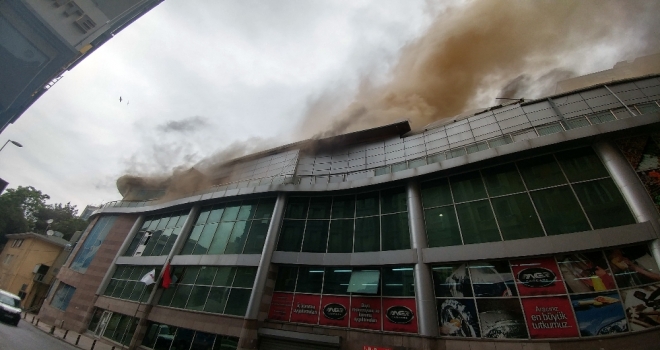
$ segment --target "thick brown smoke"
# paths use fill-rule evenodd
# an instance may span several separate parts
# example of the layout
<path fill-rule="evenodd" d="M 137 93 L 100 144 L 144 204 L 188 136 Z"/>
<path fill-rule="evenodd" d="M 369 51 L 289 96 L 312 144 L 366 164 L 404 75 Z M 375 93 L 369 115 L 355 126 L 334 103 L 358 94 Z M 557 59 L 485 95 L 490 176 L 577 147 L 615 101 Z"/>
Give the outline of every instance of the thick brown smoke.
<path fill-rule="evenodd" d="M 485 94 L 490 105 L 497 104 L 494 97 L 535 98 L 553 91 L 557 81 L 572 76 L 569 58 L 579 53 L 596 55 L 599 47 L 609 45 L 619 48 L 619 58 L 632 57 L 657 51 L 660 46 L 660 1 L 513 1 L 475 1 L 464 6 L 456 7 L 438 15 L 426 34 L 403 49 L 399 61 L 391 72 L 391 80 L 385 85 L 375 86 L 366 81 L 360 87 L 352 103 L 341 114 L 330 114 L 317 107 L 328 103 L 321 98 L 311 105 L 300 128 L 306 136 L 324 137 L 386 124 L 408 118 L 415 129 L 438 119 L 451 117 L 478 105 L 480 96 Z M 495 95 L 504 88 L 505 97 Z"/>

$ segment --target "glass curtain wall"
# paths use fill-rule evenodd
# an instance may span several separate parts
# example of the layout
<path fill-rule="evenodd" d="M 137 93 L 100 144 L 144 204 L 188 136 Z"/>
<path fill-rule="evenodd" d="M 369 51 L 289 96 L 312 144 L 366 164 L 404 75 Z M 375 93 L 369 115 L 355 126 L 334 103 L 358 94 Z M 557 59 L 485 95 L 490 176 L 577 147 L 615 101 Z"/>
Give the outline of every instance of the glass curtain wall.
<path fill-rule="evenodd" d="M 422 183 L 421 189 L 429 247 L 436 247 L 519 239 L 584 231 L 635 223 L 634 218 L 616 186 L 597 156 L 590 147 L 542 156 Z"/>
<path fill-rule="evenodd" d="M 96 223 L 87 236 L 76 256 L 69 267 L 73 270 L 81 273 L 85 273 L 95 256 L 101 244 L 104 242 L 107 235 L 117 219 L 117 216 L 105 216 L 98 219 Z"/>
<path fill-rule="evenodd" d="M 156 350 L 229 350 L 237 349 L 238 338 L 197 331 L 149 321 L 147 326 L 147 330 L 142 342 L 142 346 L 148 348 Z"/>
<path fill-rule="evenodd" d="M 150 271 L 155 269 L 155 276 L 158 276 L 160 272 L 160 266 L 132 266 L 118 265 L 104 292 L 105 296 L 134 301 L 140 301 L 145 302 L 148 298 L 155 285 L 156 284 L 147 285 L 139 280 Z"/>
<path fill-rule="evenodd" d="M 128 256 L 140 255 L 141 256 L 155 256 L 168 255 L 179 235 L 188 216 L 189 210 L 150 216 L 146 218 L 141 228 L 134 238 L 126 251 L 123 255 Z"/>

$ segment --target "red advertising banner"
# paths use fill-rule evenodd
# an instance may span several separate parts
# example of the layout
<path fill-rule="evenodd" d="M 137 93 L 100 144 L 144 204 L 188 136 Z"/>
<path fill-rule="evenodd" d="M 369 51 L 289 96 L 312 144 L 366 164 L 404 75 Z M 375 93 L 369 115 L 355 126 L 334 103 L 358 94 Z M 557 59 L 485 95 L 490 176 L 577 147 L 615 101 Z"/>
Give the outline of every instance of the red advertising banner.
<path fill-rule="evenodd" d="M 383 330 L 386 331 L 404 332 L 411 333 L 418 333 L 418 329 L 415 298 L 382 298 L 382 308 L 384 312 L 383 323 Z"/>
<path fill-rule="evenodd" d="M 316 324 L 318 323 L 321 297 L 320 295 L 316 295 L 296 294 L 294 297 L 290 321 L 293 322 Z"/>
<path fill-rule="evenodd" d="M 321 304 L 320 323 L 321 325 L 325 325 L 343 327 L 349 327 L 349 315 L 350 299 L 348 296 L 344 297 L 338 296 L 323 296 Z"/>
<path fill-rule="evenodd" d="M 270 307 L 268 318 L 274 320 L 289 321 L 289 317 L 291 313 L 291 310 L 293 302 L 293 293 L 288 293 L 274 292 L 273 295 Z"/>
<path fill-rule="evenodd" d="M 543 297 L 539 298 L 523 298 L 522 301 L 523 308 L 530 335 L 532 339 L 545 338 L 560 338 L 577 337 L 579 333 L 570 302 L 567 297 Z"/>
<path fill-rule="evenodd" d="M 358 297 L 351 297 L 350 318 L 350 328 L 359 328 L 377 330 L 381 330 L 381 302 L 380 298 Z"/>
<path fill-rule="evenodd" d="M 528 259 L 511 261 L 512 270 L 520 296 L 525 296 L 547 295 L 558 294 L 566 294 L 566 290 L 560 272 L 553 257 L 544 258 Z"/>

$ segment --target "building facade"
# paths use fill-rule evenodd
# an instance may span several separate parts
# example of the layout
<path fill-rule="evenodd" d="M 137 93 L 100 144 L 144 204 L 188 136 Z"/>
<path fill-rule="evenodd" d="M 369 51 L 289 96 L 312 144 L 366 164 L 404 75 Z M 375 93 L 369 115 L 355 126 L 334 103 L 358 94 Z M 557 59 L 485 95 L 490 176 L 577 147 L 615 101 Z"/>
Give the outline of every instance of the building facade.
<path fill-rule="evenodd" d="M 164 0 L 0 0 L 0 64 L 3 68 L 0 72 L 0 132 L 12 123 L 44 93 L 59 80 L 64 72 L 72 68 L 121 30 Z"/>
<path fill-rule="evenodd" d="M 64 267 L 39 317 L 68 329 L 92 332 L 104 340 L 144 349 L 309 349 L 532 348 L 547 349 L 621 348 L 652 349 L 660 339 L 660 243 L 660 171 L 660 76 L 653 75 L 599 85 L 535 100 L 497 106 L 469 115 L 441 121 L 414 132 L 406 121 L 349 134 L 297 143 L 238 159 L 224 166 L 217 177 L 226 183 L 168 201 L 119 201 L 106 204 L 92 215 L 92 221 Z M 158 283 L 147 285 L 140 279 L 153 270 Z"/>

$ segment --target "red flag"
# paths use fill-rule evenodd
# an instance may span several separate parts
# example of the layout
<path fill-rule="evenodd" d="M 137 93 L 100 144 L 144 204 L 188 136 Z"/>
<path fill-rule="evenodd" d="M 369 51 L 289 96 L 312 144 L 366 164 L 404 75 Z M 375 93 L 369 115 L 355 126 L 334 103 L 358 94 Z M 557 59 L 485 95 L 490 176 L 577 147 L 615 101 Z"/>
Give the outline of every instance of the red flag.
<path fill-rule="evenodd" d="M 168 263 L 165 268 L 162 280 L 162 287 L 166 289 L 170 287 L 171 281 L 170 264 Z"/>

